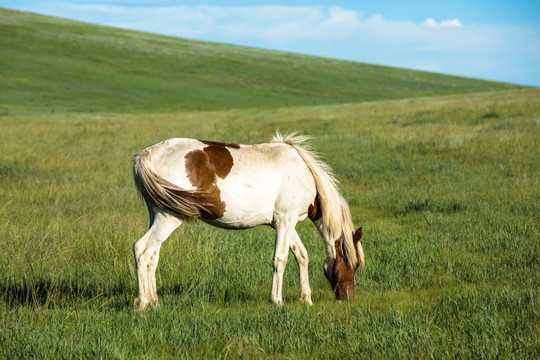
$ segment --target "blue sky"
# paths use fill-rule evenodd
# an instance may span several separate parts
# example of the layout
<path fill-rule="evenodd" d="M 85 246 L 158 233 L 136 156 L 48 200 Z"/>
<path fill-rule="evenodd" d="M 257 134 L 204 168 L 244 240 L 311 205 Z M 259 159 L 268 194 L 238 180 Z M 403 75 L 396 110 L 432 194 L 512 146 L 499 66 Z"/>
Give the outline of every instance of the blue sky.
<path fill-rule="evenodd" d="M 231 0 L 227 1 L 115 0 L 59 0 L 43 1 L 21 0 L 13 1 L 7 0 L 0 3 L 1 7 L 28 11 L 94 23 L 195 39 L 281 50 L 409 68 L 501 81 L 540 86 L 540 1 L 463 0 L 441 1 L 428 0 L 310 1 L 285 1 L 277 0 L 255 1 Z"/>

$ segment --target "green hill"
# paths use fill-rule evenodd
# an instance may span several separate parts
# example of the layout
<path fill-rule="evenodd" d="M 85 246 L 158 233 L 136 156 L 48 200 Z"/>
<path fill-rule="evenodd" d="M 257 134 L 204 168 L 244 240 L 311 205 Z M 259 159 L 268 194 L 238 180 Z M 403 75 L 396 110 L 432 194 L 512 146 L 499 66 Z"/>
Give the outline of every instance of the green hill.
<path fill-rule="evenodd" d="M 0 8 L 0 112 L 4 114 L 20 113 L 109 111 L 118 112 L 206 110 L 234 108 L 267 108 L 297 105 L 333 104 L 485 91 L 501 90 L 519 87 L 513 85 L 347 61 L 177 38 L 95 25 Z"/>

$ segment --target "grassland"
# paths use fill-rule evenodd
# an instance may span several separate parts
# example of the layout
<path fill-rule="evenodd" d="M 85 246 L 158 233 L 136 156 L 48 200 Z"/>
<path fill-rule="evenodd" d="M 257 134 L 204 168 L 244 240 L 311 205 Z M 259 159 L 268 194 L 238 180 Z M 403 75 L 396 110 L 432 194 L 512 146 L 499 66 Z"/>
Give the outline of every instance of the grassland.
<path fill-rule="evenodd" d="M 251 111 L 242 110 L 167 114 L 72 114 L 8 116 L 2 119 L 0 137 L 0 173 L 2 206 L 0 274 L 0 354 L 45 357 L 104 357 L 108 358 L 225 357 L 330 358 L 343 356 L 535 358 L 539 353 L 538 320 L 540 194 L 538 133 L 540 108 L 538 89 L 350 105 Z M 311 224 L 300 224 L 299 231 L 311 256 L 310 272 L 315 306 L 306 308 L 297 302 L 297 268 L 293 261 L 287 267 L 284 294 L 286 305 L 278 309 L 267 304 L 270 285 L 273 238 L 270 228 L 239 232 L 219 230 L 196 222 L 183 226 L 164 244 L 158 278 L 162 307 L 142 314 L 131 307 L 136 289 L 131 247 L 147 226 L 144 206 L 136 196 L 130 175 L 130 154 L 172 134 L 241 142 L 265 142 L 276 127 L 298 129 L 314 136 L 313 143 L 335 168 L 351 207 L 356 224 L 364 226 L 367 270 L 357 276 L 358 286 L 357 300 L 349 304 L 336 304 L 321 270 L 324 254 L 323 246 Z"/>
<path fill-rule="evenodd" d="M 1 113 L 82 112 L 118 111 L 127 112 L 162 112 L 188 110 L 209 110 L 251 108 L 269 108 L 303 105 L 337 104 L 354 102 L 518 88 L 512 85 L 374 65 L 287 53 L 189 40 L 99 26 L 0 9 L 0 46 L 2 53 L 0 60 L 0 85 L 4 91 L 0 93 Z"/>
<path fill-rule="evenodd" d="M 327 97 L 328 104 L 317 106 L 277 94 L 259 105 L 241 98 L 241 91 L 249 92 L 249 84 L 213 111 L 205 110 L 206 101 L 192 111 L 169 100 L 161 107 L 147 103 L 133 110 L 131 99 L 119 97 L 107 105 L 91 106 L 94 100 L 81 99 L 75 88 L 71 100 L 58 91 L 52 100 L 54 113 L 44 106 L 38 71 L 33 91 L 9 79 L 12 73 L 1 69 L 2 83 L 19 94 L 1 93 L 2 106 L 8 109 L 0 121 L 0 358 L 299 358 L 533 358 L 540 356 L 540 229 L 540 89 L 481 83 L 470 93 L 430 94 L 428 83 L 414 82 L 422 91 L 407 96 L 406 84 L 397 97 L 340 101 L 341 95 Z M 322 271 L 324 248 L 313 226 L 305 221 L 297 229 L 310 255 L 310 275 L 314 304 L 311 308 L 297 302 L 298 268 L 291 259 L 285 272 L 284 307 L 268 305 L 272 270 L 273 232 L 266 227 L 245 231 L 224 231 L 194 221 L 179 228 L 163 246 L 157 275 L 161 307 L 143 313 L 132 308 L 137 288 L 131 246 L 144 232 L 148 223 L 144 203 L 137 197 L 131 177 L 131 154 L 172 135 L 245 143 L 267 142 L 276 128 L 297 130 L 313 136 L 312 144 L 321 151 L 340 179 L 356 225 L 363 226 L 367 269 L 357 275 L 357 299 L 349 303 L 336 303 Z M 115 31 L 129 37 L 137 34 L 65 22 L 69 26 L 82 26 L 85 31 Z M 64 22 L 44 17 L 42 26 L 63 26 Z M 399 70 L 373 67 L 389 75 Z M 49 84 L 65 84 L 50 74 Z M 446 76 L 427 74 L 444 83 Z M 80 66 L 66 66 L 66 71 L 79 71 Z M 36 103 L 24 102 L 35 92 Z M 265 52 L 223 47 L 232 51 Z M 184 40 L 159 38 L 173 42 Z"/>

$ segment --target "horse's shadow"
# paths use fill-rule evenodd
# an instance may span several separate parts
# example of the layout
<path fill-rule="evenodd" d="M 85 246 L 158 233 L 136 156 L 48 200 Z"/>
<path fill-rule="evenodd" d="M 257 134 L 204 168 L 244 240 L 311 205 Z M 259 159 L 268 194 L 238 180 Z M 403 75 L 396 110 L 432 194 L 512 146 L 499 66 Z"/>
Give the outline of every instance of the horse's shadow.
<path fill-rule="evenodd" d="M 104 287 L 92 280 L 86 283 L 78 282 L 55 282 L 45 279 L 25 279 L 18 282 L 7 283 L 4 281 L 0 282 L 0 300 L 10 307 L 29 306 L 43 307 L 90 306 L 97 304 L 99 306 L 119 310 L 132 306 L 132 300 L 129 300 L 126 291 L 126 287 L 119 284 L 113 287 Z"/>

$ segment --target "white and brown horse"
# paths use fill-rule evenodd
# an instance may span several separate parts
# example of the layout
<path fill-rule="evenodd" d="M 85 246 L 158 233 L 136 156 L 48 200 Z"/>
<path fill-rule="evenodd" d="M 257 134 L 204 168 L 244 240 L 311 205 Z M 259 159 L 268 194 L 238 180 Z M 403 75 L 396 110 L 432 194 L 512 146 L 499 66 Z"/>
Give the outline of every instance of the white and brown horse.
<path fill-rule="evenodd" d="M 161 245 L 184 220 L 198 218 L 214 226 L 229 229 L 244 229 L 267 224 L 276 230 L 271 301 L 278 304 L 282 303 L 282 282 L 289 249 L 291 249 L 299 266 L 300 288 L 300 300 L 312 304 L 311 293 L 308 278 L 308 255 L 295 229 L 296 224 L 308 217 L 313 221 L 326 245 L 326 256 L 324 271 L 338 300 L 354 298 L 354 275 L 357 268 L 364 266 L 364 256 L 360 242 L 361 228 L 354 232 L 348 205 L 337 189 L 337 183 L 329 167 L 308 147 L 304 145 L 305 137 L 292 135 L 286 136 L 277 133 L 272 142 L 258 145 L 243 145 L 177 138 L 164 141 L 137 153 L 134 157 L 133 171 L 136 185 L 146 202 L 150 218 L 150 227 L 147 233 L 134 244 L 134 252 L 137 269 L 138 296 L 134 303 L 141 308 L 158 303 L 155 275 Z"/>

